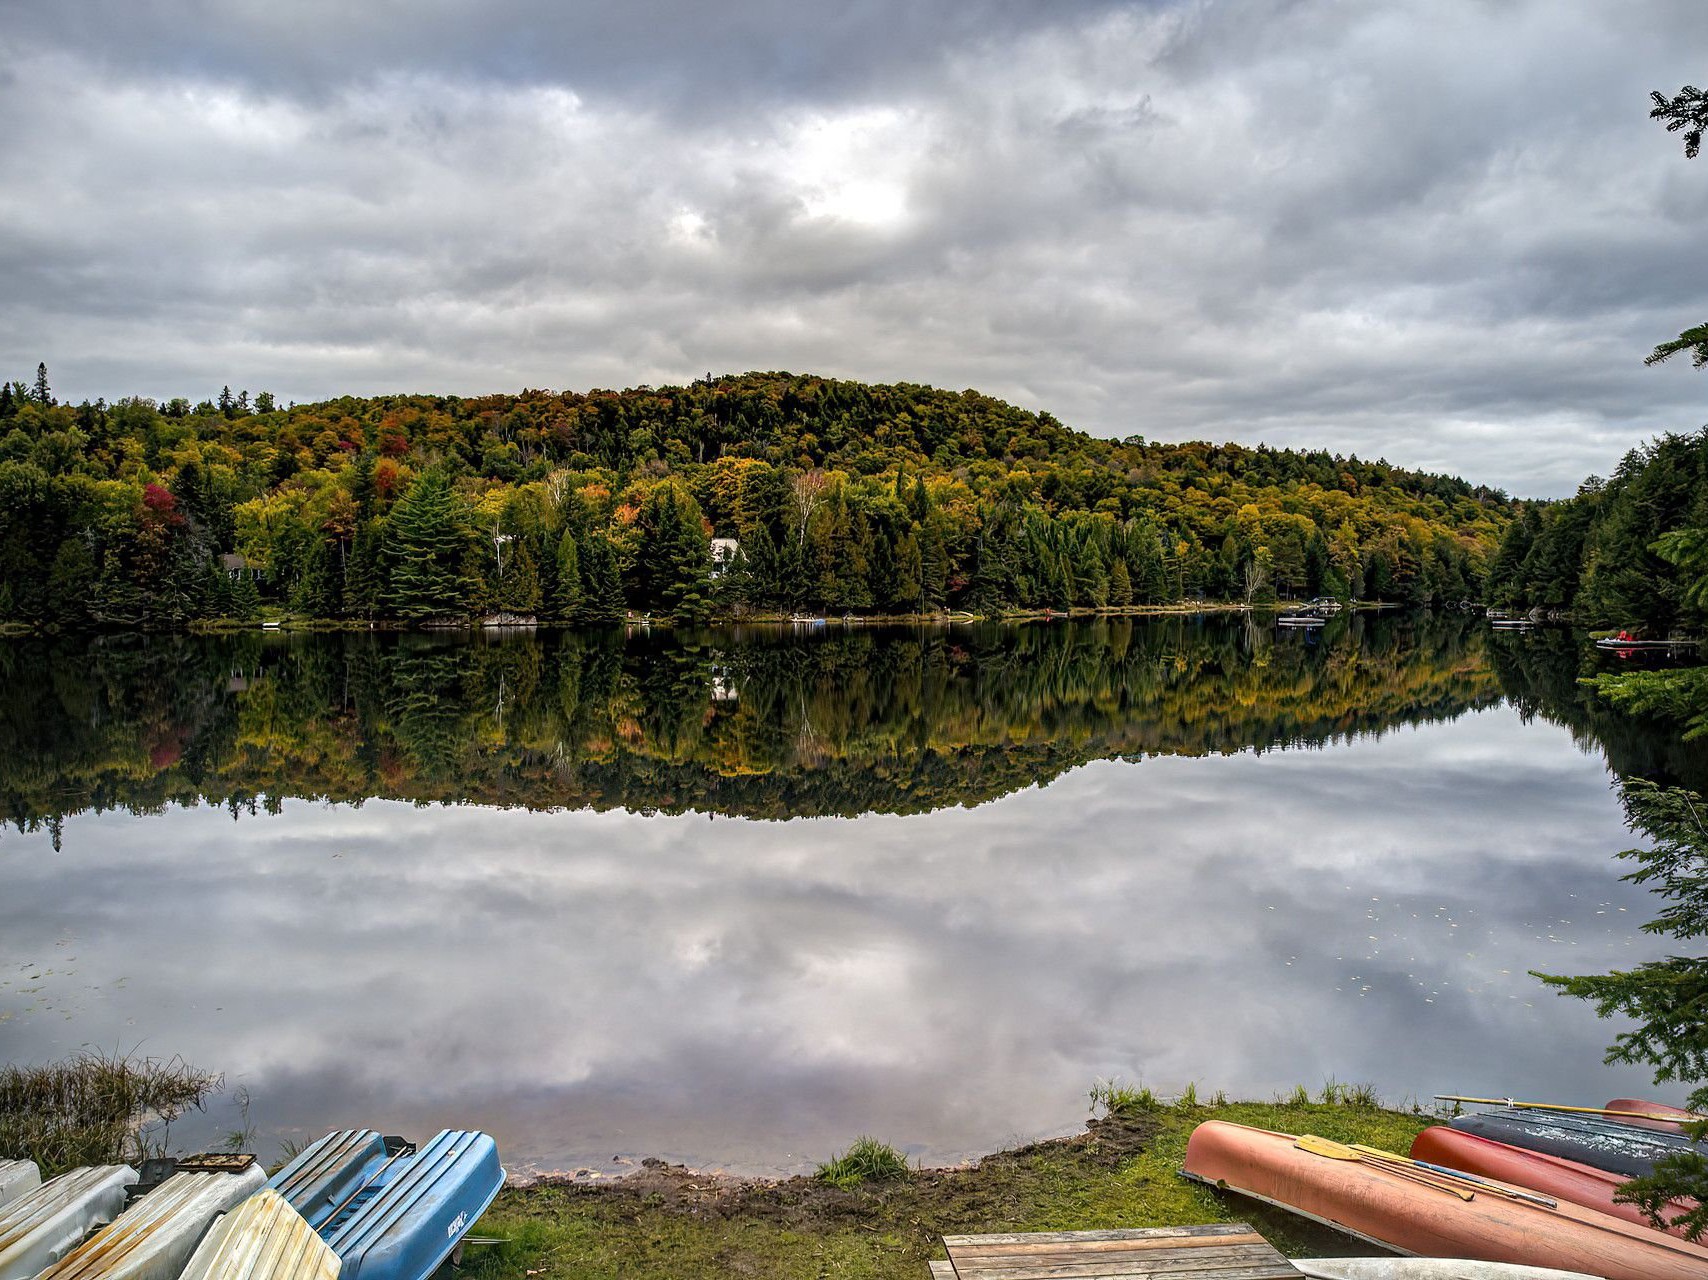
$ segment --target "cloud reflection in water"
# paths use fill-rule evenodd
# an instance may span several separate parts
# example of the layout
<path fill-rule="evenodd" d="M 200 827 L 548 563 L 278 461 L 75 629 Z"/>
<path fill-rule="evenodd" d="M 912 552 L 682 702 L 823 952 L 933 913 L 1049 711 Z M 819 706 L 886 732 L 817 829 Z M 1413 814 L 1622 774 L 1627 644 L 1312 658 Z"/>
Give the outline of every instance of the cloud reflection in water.
<path fill-rule="evenodd" d="M 0 1055 L 38 1061 L 88 1044 L 181 1055 L 249 1087 L 263 1142 L 356 1123 L 416 1134 L 454 1123 L 493 1130 L 512 1166 L 606 1166 L 615 1153 L 762 1170 L 798 1169 L 868 1131 L 935 1162 L 1076 1125 L 1097 1076 L 1258 1095 L 1327 1079 L 1374 1082 L 1392 1101 L 1442 1090 L 1599 1100 L 1649 1087 L 1645 1073 L 1599 1065 L 1615 1027 L 1540 988 L 1528 968 L 1588 971 L 1658 953 L 1636 930 L 1652 909 L 1610 857 L 1631 842 L 1602 764 L 1559 728 L 1501 708 L 1313 750 L 1088 764 L 1054 782 L 974 809 L 770 823 L 705 817 L 286 802 L 281 815 L 233 821 L 220 809 L 73 816 L 62 856 L 39 834 L 6 837 L 0 916 L 0 979 L 64 955 L 36 1004 L 0 987 Z M 202 1124 L 210 1135 L 230 1125 L 220 1105 Z"/>

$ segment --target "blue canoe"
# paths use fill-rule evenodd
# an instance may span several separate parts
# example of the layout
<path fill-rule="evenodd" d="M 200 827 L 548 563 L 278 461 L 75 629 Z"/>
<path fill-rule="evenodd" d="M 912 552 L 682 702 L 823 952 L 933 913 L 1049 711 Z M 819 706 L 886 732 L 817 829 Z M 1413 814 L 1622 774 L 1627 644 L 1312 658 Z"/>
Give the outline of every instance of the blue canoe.
<path fill-rule="evenodd" d="M 427 1280 L 496 1197 L 505 1177 L 493 1138 L 481 1132 L 444 1130 L 418 1150 L 388 1156 L 383 1137 L 370 1129 L 332 1132 L 310 1146 L 270 1180 L 269 1185 L 309 1222 L 341 1260 L 343 1280 Z"/>

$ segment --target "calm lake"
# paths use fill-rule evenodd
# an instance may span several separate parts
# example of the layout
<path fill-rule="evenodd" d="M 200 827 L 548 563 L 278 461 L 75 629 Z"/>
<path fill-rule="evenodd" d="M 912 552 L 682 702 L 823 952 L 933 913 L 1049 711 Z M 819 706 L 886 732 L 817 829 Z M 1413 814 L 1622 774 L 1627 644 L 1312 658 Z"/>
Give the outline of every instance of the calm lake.
<path fill-rule="evenodd" d="M 1310 634 L 1227 616 L 929 629 L 771 628 L 488 636 L 292 635 L 0 642 L 0 1060 L 39 1062 L 86 1047 L 182 1057 L 239 1085 L 173 1131 L 174 1143 L 207 1145 L 248 1124 L 262 1153 L 346 1124 L 424 1137 L 446 1125 L 492 1131 L 512 1169 L 620 1169 L 646 1155 L 759 1173 L 801 1170 L 869 1132 L 932 1164 L 1078 1126 L 1098 1078 L 1260 1097 L 1331 1079 L 1372 1083 L 1393 1103 L 1456 1091 L 1600 1103 L 1621 1092 L 1679 1100 L 1637 1071 L 1600 1064 L 1617 1026 L 1542 988 L 1528 971 L 1590 972 L 1664 953 L 1639 927 L 1657 908 L 1613 856 L 1628 845 L 1612 771 L 1708 787 L 1705 757 L 1595 707 L 1574 683 L 1599 660 L 1572 634 L 1494 635 L 1477 619 L 1343 616 Z"/>

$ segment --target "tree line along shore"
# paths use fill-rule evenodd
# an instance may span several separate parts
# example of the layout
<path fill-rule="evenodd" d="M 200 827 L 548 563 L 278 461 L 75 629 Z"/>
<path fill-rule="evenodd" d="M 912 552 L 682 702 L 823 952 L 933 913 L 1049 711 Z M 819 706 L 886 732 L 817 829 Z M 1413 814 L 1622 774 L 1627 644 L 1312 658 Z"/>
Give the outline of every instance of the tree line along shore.
<path fill-rule="evenodd" d="M 1320 452 L 1097 439 L 984 395 L 767 373 L 707 379 L 686 387 L 474 397 L 386 396 L 280 407 L 272 397 L 58 403 L 41 368 L 35 385 L 0 386 L 0 622 L 32 628 L 182 629 L 197 621 L 275 616 L 415 625 L 493 615 L 599 624 L 635 613 L 688 620 L 716 616 L 1003 614 L 1324 596 L 1441 604 L 1481 597 L 1487 567 L 1518 507 L 1502 493 L 1458 480 Z"/>

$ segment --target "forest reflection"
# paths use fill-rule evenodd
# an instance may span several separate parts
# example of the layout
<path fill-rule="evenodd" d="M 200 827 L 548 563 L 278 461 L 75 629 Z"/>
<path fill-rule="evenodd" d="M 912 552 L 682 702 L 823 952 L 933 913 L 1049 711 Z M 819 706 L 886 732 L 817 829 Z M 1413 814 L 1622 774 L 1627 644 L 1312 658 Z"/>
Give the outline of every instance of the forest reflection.
<path fill-rule="evenodd" d="M 917 812 L 985 802 L 1089 761 L 1311 746 L 1454 716 L 1513 697 L 1523 709 L 1568 722 L 1583 740 L 1610 741 L 1638 773 L 1689 771 L 1658 739 L 1594 709 L 1574 683 L 1583 659 L 1569 634 L 1508 642 L 1465 615 L 1340 616 L 1318 633 L 1280 633 L 1257 619 L 1211 615 L 940 628 L 629 630 L 478 635 L 372 633 L 106 637 L 84 642 L 19 641 L 0 646 L 0 814 L 26 831 L 86 810 L 152 811 L 201 801 L 255 813 L 297 796 L 355 803 L 374 797 L 501 806 L 707 812 L 760 818 Z"/>

